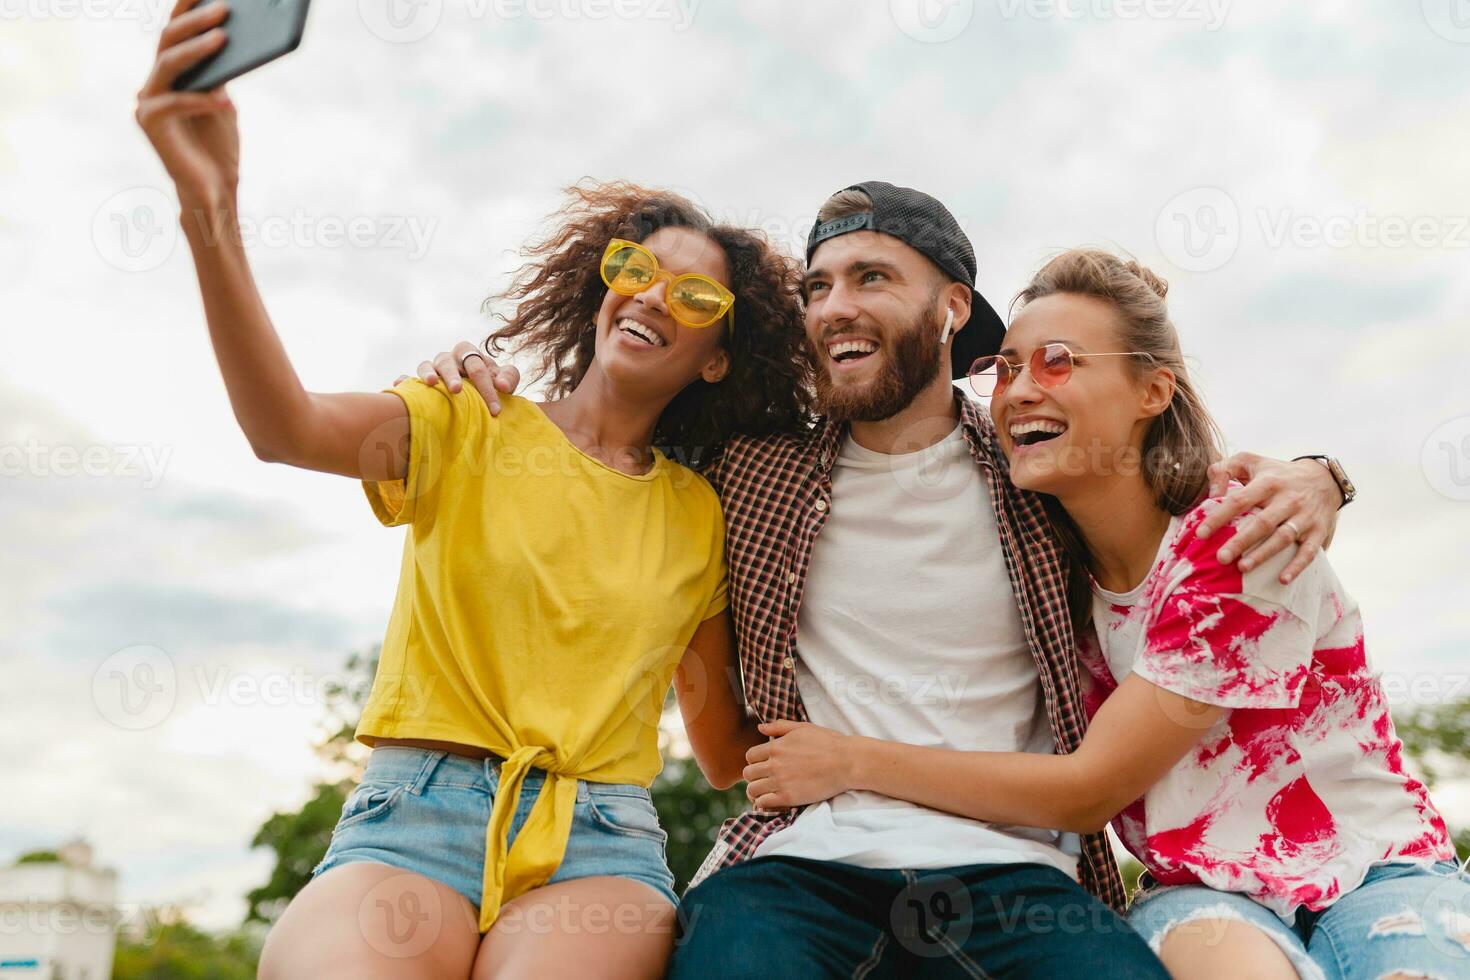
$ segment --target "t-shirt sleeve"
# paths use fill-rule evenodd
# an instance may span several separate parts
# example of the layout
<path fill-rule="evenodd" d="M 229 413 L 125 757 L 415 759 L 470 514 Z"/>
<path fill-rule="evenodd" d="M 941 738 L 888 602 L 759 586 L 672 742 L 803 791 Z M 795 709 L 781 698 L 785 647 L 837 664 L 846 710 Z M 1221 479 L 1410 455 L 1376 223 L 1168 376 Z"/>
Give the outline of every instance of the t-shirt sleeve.
<path fill-rule="evenodd" d="M 726 526 L 718 498 L 712 493 L 710 497 L 714 515 L 711 539 L 711 578 L 714 583 L 710 598 L 700 619 L 701 622 L 710 619 L 728 608 L 728 571 L 725 550 Z"/>
<path fill-rule="evenodd" d="M 448 445 L 456 427 L 456 416 L 464 416 L 463 405 L 457 413 L 457 399 L 463 399 L 464 392 L 454 396 L 441 386 L 430 386 L 413 377 L 387 390 L 404 400 L 410 420 L 409 463 L 405 480 L 363 481 L 363 488 L 375 515 L 382 524 L 390 527 L 415 523 L 430 515 L 435 508 Z"/>
<path fill-rule="evenodd" d="M 1290 547 L 1245 574 L 1235 564 L 1222 564 L 1215 558 L 1221 546 L 1235 534 L 1242 517 L 1205 540 L 1198 537 L 1195 529 L 1219 501 L 1210 499 L 1188 514 L 1157 575 L 1158 595 L 1146 598 L 1152 607 L 1134 671 L 1159 687 L 1200 702 L 1230 708 L 1276 708 L 1297 706 L 1315 647 L 1315 622 L 1321 578 L 1316 562 L 1287 586 L 1279 583 L 1279 575 L 1296 550 Z"/>

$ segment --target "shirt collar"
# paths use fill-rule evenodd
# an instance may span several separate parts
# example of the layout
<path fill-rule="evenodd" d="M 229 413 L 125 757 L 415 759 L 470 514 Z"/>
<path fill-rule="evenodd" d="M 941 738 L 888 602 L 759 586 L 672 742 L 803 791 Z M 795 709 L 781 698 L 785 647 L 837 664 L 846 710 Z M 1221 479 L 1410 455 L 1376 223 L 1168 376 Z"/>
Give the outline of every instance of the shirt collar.
<path fill-rule="evenodd" d="M 954 397 L 960 423 L 968 449 L 977 463 L 994 467 L 1003 475 L 1008 474 L 1008 467 L 997 440 L 993 423 L 987 410 L 969 398 L 960 389 L 954 388 Z M 812 445 L 816 472 L 824 476 L 829 474 L 835 462 L 841 442 L 847 437 L 850 427 L 849 422 L 823 417 L 817 424 Z"/>

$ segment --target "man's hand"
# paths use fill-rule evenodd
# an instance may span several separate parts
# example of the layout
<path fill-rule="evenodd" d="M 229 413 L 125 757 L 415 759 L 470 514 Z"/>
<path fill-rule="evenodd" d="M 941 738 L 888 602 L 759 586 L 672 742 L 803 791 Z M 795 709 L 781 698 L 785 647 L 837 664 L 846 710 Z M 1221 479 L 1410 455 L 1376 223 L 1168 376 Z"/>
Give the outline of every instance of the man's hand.
<path fill-rule="evenodd" d="M 1207 538 L 1242 514 L 1250 511 L 1250 516 L 1240 525 L 1237 534 L 1218 552 L 1218 560 L 1226 565 L 1239 559 L 1240 569 L 1249 571 L 1295 541 L 1299 546 L 1296 555 L 1283 570 L 1279 580 L 1284 584 L 1291 582 L 1332 540 L 1342 499 L 1341 491 L 1327 468 L 1313 459 L 1285 462 L 1242 452 L 1210 467 L 1210 497 L 1225 495 L 1223 502 L 1198 528 L 1198 537 Z M 1245 484 L 1226 493 L 1231 478 Z M 1295 525 L 1299 536 L 1287 523 Z"/>
<path fill-rule="evenodd" d="M 501 366 L 476 345 L 468 342 L 460 342 L 449 352 L 441 352 L 431 361 L 421 362 L 416 375 L 428 385 L 437 385 L 442 377 L 451 394 L 461 391 L 461 377 L 468 378 L 483 397 L 492 415 L 497 415 L 501 409 L 499 393 L 514 393 L 520 381 L 518 369 L 511 365 Z M 408 375 L 400 375 L 394 384 L 406 379 Z"/>
<path fill-rule="evenodd" d="M 851 787 L 849 737 L 831 729 L 804 722 L 781 720 L 759 724 L 758 729 L 772 740 L 751 747 L 746 754 L 748 764 L 742 772 L 747 784 L 747 795 L 757 807 L 766 810 L 780 810 L 829 799 Z"/>

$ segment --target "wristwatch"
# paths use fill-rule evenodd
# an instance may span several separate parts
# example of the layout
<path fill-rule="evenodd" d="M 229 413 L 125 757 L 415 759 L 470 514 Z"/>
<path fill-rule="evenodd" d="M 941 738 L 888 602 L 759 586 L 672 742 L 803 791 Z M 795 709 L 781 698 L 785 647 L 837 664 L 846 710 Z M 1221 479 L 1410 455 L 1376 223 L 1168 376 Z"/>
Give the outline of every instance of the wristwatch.
<path fill-rule="evenodd" d="M 1353 501 L 1356 497 L 1356 489 L 1343 467 L 1337 459 L 1323 455 L 1308 455 L 1295 458 L 1293 461 L 1308 459 L 1316 460 L 1326 467 L 1338 486 L 1343 498 L 1340 509 Z"/>

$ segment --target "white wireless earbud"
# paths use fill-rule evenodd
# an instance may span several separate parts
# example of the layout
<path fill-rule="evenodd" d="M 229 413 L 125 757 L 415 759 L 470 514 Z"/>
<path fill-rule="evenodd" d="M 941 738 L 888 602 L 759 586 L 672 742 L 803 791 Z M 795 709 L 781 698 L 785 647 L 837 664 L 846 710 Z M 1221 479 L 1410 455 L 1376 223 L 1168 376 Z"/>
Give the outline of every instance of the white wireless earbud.
<path fill-rule="evenodd" d="M 947 309 L 947 313 L 941 337 L 941 344 L 948 342 L 950 337 L 954 319 L 954 312 L 952 307 Z"/>

